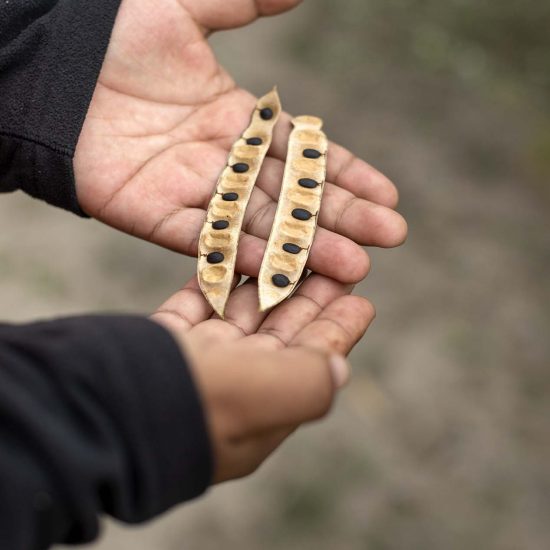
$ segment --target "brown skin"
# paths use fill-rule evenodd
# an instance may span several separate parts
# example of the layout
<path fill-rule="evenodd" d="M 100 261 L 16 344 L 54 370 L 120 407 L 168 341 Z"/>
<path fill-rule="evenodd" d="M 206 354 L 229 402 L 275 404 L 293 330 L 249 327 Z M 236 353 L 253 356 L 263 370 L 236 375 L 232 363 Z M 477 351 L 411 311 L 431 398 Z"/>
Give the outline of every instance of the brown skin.
<path fill-rule="evenodd" d="M 275 15 L 296 6 L 300 0 L 123 0 L 97 85 L 76 150 L 74 165 L 78 199 L 83 210 L 93 217 L 123 231 L 184 254 L 195 256 L 208 202 L 232 144 L 247 125 L 257 99 L 239 87 L 217 61 L 206 39 L 212 31 L 243 26 L 263 15 Z M 393 247 L 405 241 L 407 229 L 404 219 L 394 211 L 398 196 L 394 185 L 382 174 L 338 145 L 329 145 L 327 183 L 316 236 L 307 267 L 320 275 L 311 276 L 295 296 L 266 315 L 258 313 L 257 290 L 252 282 L 236 289 L 229 302 L 226 321 L 214 318 L 194 279 L 152 317 L 169 328 L 189 359 L 205 405 L 216 461 L 216 481 L 231 479 L 252 472 L 273 449 L 301 423 L 323 416 L 329 409 L 337 389 L 329 365 L 330 354 L 346 355 L 365 331 L 375 312 L 364 298 L 348 296 L 347 283 L 355 283 L 367 275 L 370 263 L 362 245 Z M 288 114 L 283 114 L 275 133 L 274 140 L 247 209 L 236 265 L 237 273 L 257 277 L 274 216 L 290 127 Z"/>
<path fill-rule="evenodd" d="M 114 28 L 112 38 L 77 148 L 74 165 L 80 207 L 93 217 L 121 230 L 187 255 L 196 256 L 198 238 L 212 190 L 225 163 L 231 145 L 248 124 L 256 98 L 236 85 L 230 76 L 218 63 L 206 39 L 209 31 L 227 29 L 250 23 L 260 15 L 279 13 L 298 4 L 296 0 L 252 1 L 248 0 L 123 0 Z M 389 247 L 402 243 L 406 236 L 406 222 L 393 209 L 397 202 L 397 191 L 390 181 L 370 166 L 339 146 L 330 144 L 327 183 L 319 221 L 320 226 L 308 262 L 310 270 L 346 283 L 357 282 L 366 276 L 370 263 L 362 245 Z M 275 211 L 290 127 L 288 114 L 284 114 L 278 125 L 274 141 L 247 210 L 236 266 L 237 272 L 257 277 Z"/>
<path fill-rule="evenodd" d="M 302 423 L 321 418 L 329 411 L 339 385 L 345 384 L 345 375 L 337 378 L 331 368 L 331 359 L 346 355 L 363 335 L 374 318 L 374 308 L 365 298 L 348 295 L 352 288 L 318 274 L 309 276 L 292 297 L 267 313 L 258 312 L 257 283 L 251 279 L 233 291 L 228 302 L 225 321 L 216 316 L 200 291 L 195 277 L 183 289 L 169 299 L 152 317 L 172 332 L 189 361 L 202 398 L 210 430 L 215 460 L 215 482 L 238 478 L 253 472 L 274 449 Z"/>

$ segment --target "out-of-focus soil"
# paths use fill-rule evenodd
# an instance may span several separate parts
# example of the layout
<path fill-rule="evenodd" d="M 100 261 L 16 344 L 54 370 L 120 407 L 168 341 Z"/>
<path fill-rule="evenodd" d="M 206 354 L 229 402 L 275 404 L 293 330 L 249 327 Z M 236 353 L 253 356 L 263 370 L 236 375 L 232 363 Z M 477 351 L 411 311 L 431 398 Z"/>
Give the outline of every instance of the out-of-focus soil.
<path fill-rule="evenodd" d="M 418 84 L 393 68 L 382 81 L 372 82 L 365 73 L 365 88 L 356 91 L 289 58 L 285 44 L 292 26 L 298 33 L 310 10 L 305 4 L 293 14 L 260 22 L 249 28 L 213 37 L 214 46 L 239 82 L 259 95 L 277 83 L 287 110 L 323 116 L 328 134 L 389 174 L 401 189 L 401 208 L 410 222 L 410 237 L 403 249 L 372 252 L 373 273 L 358 289 L 377 305 L 378 319 L 351 356 L 355 375 L 327 421 L 300 430 L 251 478 L 212 489 L 206 497 L 177 509 L 149 525 L 130 529 L 108 522 L 96 550 L 254 549 L 445 550 L 545 550 L 550 547 L 549 399 L 550 365 L 550 211 L 548 199 L 518 157 L 517 144 L 529 131 L 529 122 L 519 110 L 511 113 L 473 90 L 452 90 L 443 83 Z M 194 273 L 194 262 L 124 235 L 92 221 L 84 221 L 21 196 L 0 197 L 0 299 L 2 319 L 14 321 L 93 311 L 150 312 Z"/>

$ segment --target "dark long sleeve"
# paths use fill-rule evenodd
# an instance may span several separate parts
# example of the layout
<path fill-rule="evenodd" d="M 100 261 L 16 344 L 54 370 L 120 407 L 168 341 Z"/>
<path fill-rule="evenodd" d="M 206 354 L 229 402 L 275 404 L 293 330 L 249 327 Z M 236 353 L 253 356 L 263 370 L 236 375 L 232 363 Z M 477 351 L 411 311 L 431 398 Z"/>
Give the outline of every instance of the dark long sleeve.
<path fill-rule="evenodd" d="M 212 465 L 205 421 L 194 384 L 177 345 L 163 328 L 145 318 L 133 317 L 82 317 L 22 326 L 0 325 L 0 549 L 5 550 L 28 550 L 43 549 L 56 542 L 74 543 L 92 540 L 98 532 L 98 514 L 104 512 L 127 522 L 138 522 L 152 517 L 176 504 L 199 495 L 209 485 Z"/>
<path fill-rule="evenodd" d="M 0 0 L 0 193 L 20 189 L 35 197 L 82 215 L 76 197 L 72 161 L 75 149 L 103 61 L 120 1 L 116 0 Z"/>
<path fill-rule="evenodd" d="M 41 550 L 55 543 L 82 543 L 95 538 L 100 514 L 108 514 L 127 522 L 141 522 L 202 493 L 210 484 L 212 467 L 210 443 L 199 395 L 181 352 L 167 331 L 143 317 L 83 317 L 23 326 L 0 325 L 0 550 Z M 76 199 L 72 163 L 75 148 L 105 54 L 120 0 L 0 0 L 0 192 L 19 190 L 82 215 Z"/>

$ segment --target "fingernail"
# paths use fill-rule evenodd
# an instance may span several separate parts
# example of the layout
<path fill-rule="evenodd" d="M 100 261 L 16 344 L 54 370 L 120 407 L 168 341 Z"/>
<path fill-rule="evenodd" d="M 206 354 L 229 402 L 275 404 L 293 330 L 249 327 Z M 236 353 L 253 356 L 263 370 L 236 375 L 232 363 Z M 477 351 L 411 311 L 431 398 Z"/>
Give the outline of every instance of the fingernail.
<path fill-rule="evenodd" d="M 349 364 L 346 359 L 342 356 L 334 355 L 330 357 L 329 362 L 334 382 L 337 388 L 340 388 L 345 385 L 348 381 L 350 377 L 350 368 Z"/>

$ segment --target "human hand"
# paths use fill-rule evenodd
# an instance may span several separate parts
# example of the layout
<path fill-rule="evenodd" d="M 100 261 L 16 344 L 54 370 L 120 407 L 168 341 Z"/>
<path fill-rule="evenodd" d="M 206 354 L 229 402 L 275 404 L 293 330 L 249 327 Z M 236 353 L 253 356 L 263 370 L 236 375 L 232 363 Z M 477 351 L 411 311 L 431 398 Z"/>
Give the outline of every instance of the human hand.
<path fill-rule="evenodd" d="M 298 4 L 298 0 L 123 0 L 98 82 L 78 144 L 74 161 L 77 196 L 82 209 L 90 215 L 121 230 L 179 252 L 193 256 L 197 254 L 198 240 L 208 202 L 232 144 L 248 124 L 257 99 L 237 85 L 218 63 L 206 39 L 211 31 L 245 25 L 260 16 L 279 13 Z M 383 175 L 339 146 L 331 144 L 329 148 L 327 181 L 317 234 L 308 260 L 308 269 L 346 283 L 360 281 L 368 272 L 369 260 L 361 245 L 389 247 L 399 245 L 406 237 L 406 223 L 393 209 L 397 202 L 397 190 Z M 236 264 L 237 273 L 257 276 L 274 216 L 283 169 L 290 124 L 289 115 L 283 114 L 276 130 L 273 142 L 247 209 Z"/>
<path fill-rule="evenodd" d="M 346 382 L 349 375 L 344 357 L 362 336 L 374 317 L 374 308 L 365 298 L 349 295 L 350 287 L 314 273 L 305 280 L 292 297 L 267 313 L 258 312 L 256 282 L 252 279 L 235 289 L 230 296 L 224 321 L 216 316 L 201 292 L 196 277 L 170 299 L 151 318 L 168 328 L 180 344 L 192 371 L 200 393 L 208 423 L 215 460 L 215 482 L 238 478 L 253 472 L 274 449 L 302 423 L 320 418 L 329 411 L 338 388 Z"/>

